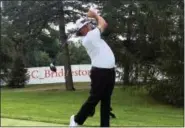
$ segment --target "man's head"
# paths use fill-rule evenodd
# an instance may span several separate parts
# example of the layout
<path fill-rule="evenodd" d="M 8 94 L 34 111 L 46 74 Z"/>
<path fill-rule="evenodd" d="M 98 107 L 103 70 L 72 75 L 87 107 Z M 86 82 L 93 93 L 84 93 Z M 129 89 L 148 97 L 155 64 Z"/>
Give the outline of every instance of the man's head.
<path fill-rule="evenodd" d="M 77 30 L 77 36 L 84 36 L 92 29 L 90 24 L 89 21 L 85 20 L 87 19 L 82 18 L 80 20 L 79 18 L 76 22 Z"/>

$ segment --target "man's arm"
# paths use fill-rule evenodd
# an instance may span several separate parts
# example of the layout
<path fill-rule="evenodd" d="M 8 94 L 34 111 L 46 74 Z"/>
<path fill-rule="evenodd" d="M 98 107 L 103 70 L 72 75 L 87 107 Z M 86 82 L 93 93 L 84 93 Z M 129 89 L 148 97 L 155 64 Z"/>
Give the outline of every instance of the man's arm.
<path fill-rule="evenodd" d="M 98 23 L 98 28 L 99 28 L 101 33 L 104 31 L 107 26 L 107 24 L 103 17 L 99 16 L 94 10 L 90 9 L 89 8 L 88 15 L 87 13 L 88 17 L 95 18 Z"/>
<path fill-rule="evenodd" d="M 104 32 L 104 31 L 107 26 L 107 24 L 103 17 L 99 16 L 100 15 L 95 15 L 95 19 L 97 20 L 98 24 L 98 28 L 100 29 L 101 33 Z"/>

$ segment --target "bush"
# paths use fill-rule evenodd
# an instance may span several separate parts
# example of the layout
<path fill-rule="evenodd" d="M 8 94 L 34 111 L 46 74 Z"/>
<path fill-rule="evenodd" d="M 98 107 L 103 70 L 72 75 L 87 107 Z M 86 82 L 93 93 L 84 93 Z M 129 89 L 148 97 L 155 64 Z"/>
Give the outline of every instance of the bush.
<path fill-rule="evenodd" d="M 149 92 L 150 95 L 157 100 L 162 101 L 162 102 L 174 105 L 180 107 L 184 106 L 184 91 L 183 80 L 163 80 L 161 81 L 157 81 L 159 82 L 155 85 L 150 86 L 150 88 L 148 88 Z"/>
<path fill-rule="evenodd" d="M 26 82 L 29 78 L 28 74 L 27 73 L 27 69 L 25 69 L 25 64 L 24 66 L 23 61 L 21 57 L 19 55 L 15 60 L 13 65 L 13 69 L 12 67 L 10 75 L 9 77 L 8 84 L 7 86 L 11 88 L 21 88 L 25 87 Z"/>
<path fill-rule="evenodd" d="M 39 66 L 48 66 L 51 62 L 51 60 L 48 53 L 42 51 L 38 51 L 38 53 L 37 51 L 35 55 L 36 61 L 36 65 Z"/>

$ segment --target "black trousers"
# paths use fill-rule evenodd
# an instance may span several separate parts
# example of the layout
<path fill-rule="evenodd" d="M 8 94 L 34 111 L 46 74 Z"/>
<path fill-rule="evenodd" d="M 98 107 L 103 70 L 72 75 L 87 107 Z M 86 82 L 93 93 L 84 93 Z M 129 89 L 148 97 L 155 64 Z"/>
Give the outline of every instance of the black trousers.
<path fill-rule="evenodd" d="M 91 80 L 91 86 L 90 95 L 79 111 L 75 116 L 75 122 L 76 122 L 80 125 L 82 125 L 95 108 L 99 101 L 101 101 L 100 110 L 100 126 L 103 127 L 109 127 L 110 125 L 109 120 L 110 122 L 110 114 L 109 116 L 110 110 L 111 98 L 112 92 L 114 88 L 115 82 L 115 69 L 105 69 L 92 67 L 90 76 Z"/>

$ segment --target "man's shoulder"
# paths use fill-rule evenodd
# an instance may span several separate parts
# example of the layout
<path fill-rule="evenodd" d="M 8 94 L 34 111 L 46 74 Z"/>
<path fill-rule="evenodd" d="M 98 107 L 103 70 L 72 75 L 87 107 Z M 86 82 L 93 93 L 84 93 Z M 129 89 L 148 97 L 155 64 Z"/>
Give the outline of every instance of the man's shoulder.
<path fill-rule="evenodd" d="M 89 31 L 85 37 L 89 39 L 95 39 L 100 37 L 100 33 L 98 28 L 96 28 L 94 29 Z"/>
<path fill-rule="evenodd" d="M 93 35 L 94 33 L 94 29 L 92 30 L 90 30 L 85 37 L 88 37 Z"/>
<path fill-rule="evenodd" d="M 82 38 L 82 44 L 84 44 L 90 41 L 91 40 L 89 35 L 88 34 Z"/>
<path fill-rule="evenodd" d="M 93 29 L 88 32 L 88 34 L 95 34 L 100 33 L 100 31 L 98 27 L 97 27 Z"/>
<path fill-rule="evenodd" d="M 84 36 L 83 41 L 85 42 L 92 39 L 93 37 L 94 39 L 94 36 L 92 30 L 90 31 L 85 35 L 87 36 Z"/>

